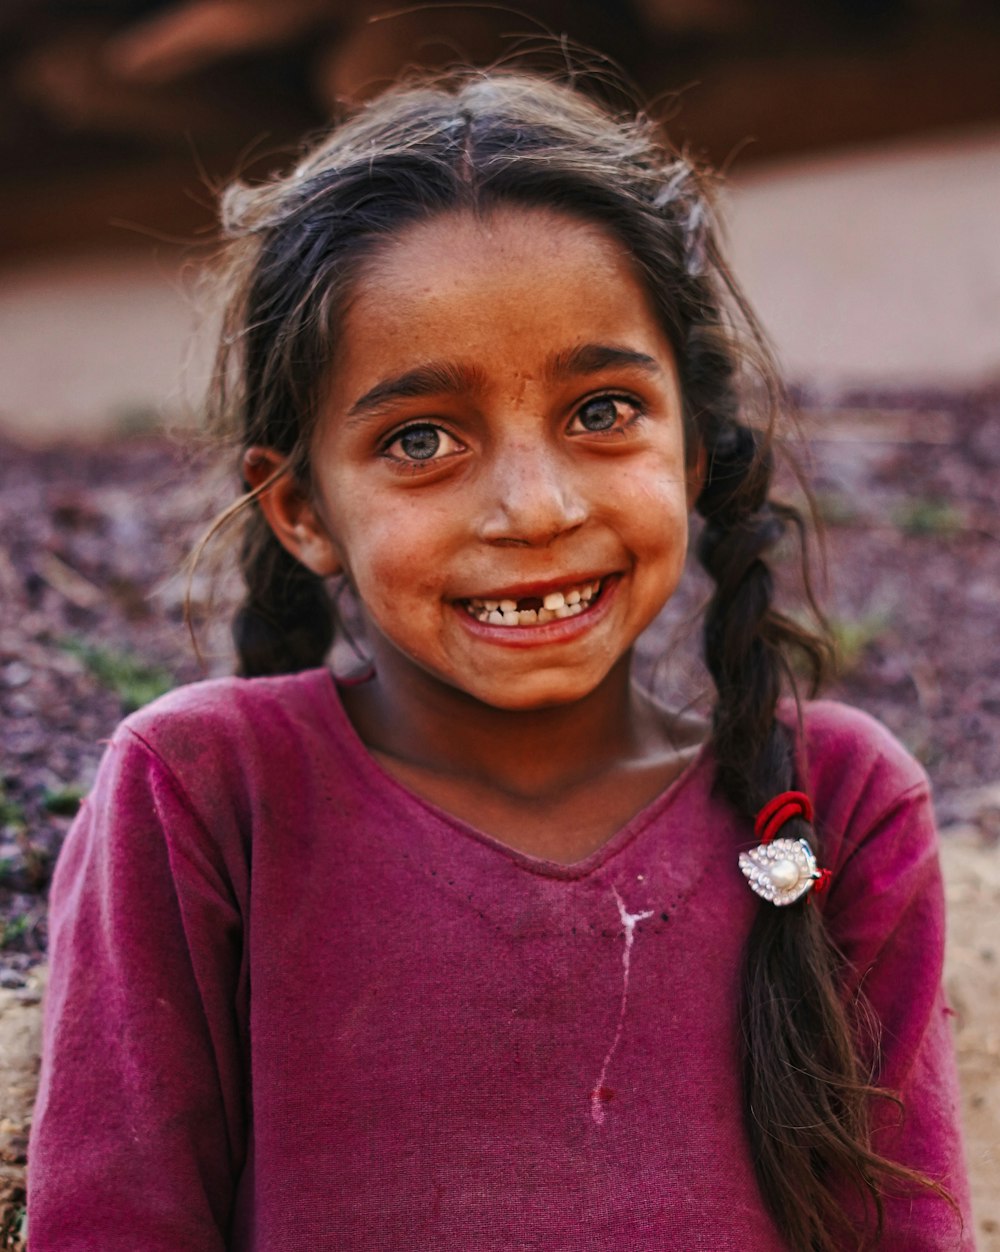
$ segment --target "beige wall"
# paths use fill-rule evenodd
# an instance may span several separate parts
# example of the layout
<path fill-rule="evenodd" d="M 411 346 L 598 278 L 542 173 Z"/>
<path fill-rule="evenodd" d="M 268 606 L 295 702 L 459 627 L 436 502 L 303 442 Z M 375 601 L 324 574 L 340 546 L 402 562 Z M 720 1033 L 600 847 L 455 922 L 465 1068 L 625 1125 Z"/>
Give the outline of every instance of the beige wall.
<path fill-rule="evenodd" d="M 789 376 L 836 388 L 846 383 L 975 385 L 1000 376 L 1000 129 L 768 167 L 759 166 L 731 183 L 725 203 L 735 268 L 771 333 Z M 47 261 L 0 272 L 0 425 L 35 437 L 109 429 L 152 412 L 174 416 L 197 397 L 205 375 L 208 334 L 198 335 L 192 264 L 153 248 L 130 255 Z"/>

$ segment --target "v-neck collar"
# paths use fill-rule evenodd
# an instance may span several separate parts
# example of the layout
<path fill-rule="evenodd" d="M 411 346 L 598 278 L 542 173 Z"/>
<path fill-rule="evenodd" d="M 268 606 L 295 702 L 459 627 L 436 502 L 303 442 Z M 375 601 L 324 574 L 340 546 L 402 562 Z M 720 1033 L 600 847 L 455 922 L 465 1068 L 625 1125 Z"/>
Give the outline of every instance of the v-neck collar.
<path fill-rule="evenodd" d="M 413 790 L 384 768 L 360 738 L 348 715 L 340 697 L 339 688 L 365 682 L 369 674 L 353 679 L 339 679 L 328 670 L 317 671 L 334 733 L 350 755 L 358 770 L 380 793 L 393 796 L 402 807 L 417 807 L 440 823 L 481 844 L 526 872 L 555 879 L 576 880 L 586 878 L 605 865 L 632 843 L 635 838 L 674 804 L 680 794 L 702 770 L 710 767 L 710 746 L 708 741 L 702 744 L 693 758 L 669 784 L 608 837 L 599 847 L 578 861 L 567 863 L 534 856 L 519 850 L 443 808 Z"/>

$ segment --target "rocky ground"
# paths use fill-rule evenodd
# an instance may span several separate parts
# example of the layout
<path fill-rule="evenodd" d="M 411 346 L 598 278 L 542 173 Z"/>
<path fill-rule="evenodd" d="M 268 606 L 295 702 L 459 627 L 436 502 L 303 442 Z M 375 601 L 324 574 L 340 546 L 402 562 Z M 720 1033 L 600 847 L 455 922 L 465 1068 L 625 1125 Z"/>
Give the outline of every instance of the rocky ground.
<path fill-rule="evenodd" d="M 973 393 L 842 395 L 832 402 L 802 393 L 804 456 L 827 533 L 827 572 L 820 588 L 840 650 L 841 672 L 833 693 L 878 715 L 924 763 L 936 786 L 951 921 L 947 984 L 954 1009 L 980 1249 L 1000 1250 L 1000 1202 L 991 1184 L 1000 1163 L 1000 711 L 1000 656 L 996 647 L 1000 554 L 995 482 L 1000 466 L 1000 390 Z M 171 685 L 230 668 L 224 620 L 229 577 L 205 564 L 191 584 L 195 611 L 208 618 L 200 637 L 205 658 L 197 661 L 183 625 L 183 559 L 207 518 L 230 499 L 225 479 L 182 441 L 150 433 L 109 441 L 32 450 L 0 439 L 0 819 L 0 1248 L 21 1248 L 25 1146 L 36 1076 L 40 1003 L 45 974 L 47 881 L 72 815 L 93 777 L 103 740 L 123 714 Z M 701 685 L 689 637 L 658 672 L 665 696 L 698 701 Z M 704 588 L 695 572 L 643 650 L 646 664 L 695 607 Z M 214 598 L 221 615 L 208 615 Z"/>

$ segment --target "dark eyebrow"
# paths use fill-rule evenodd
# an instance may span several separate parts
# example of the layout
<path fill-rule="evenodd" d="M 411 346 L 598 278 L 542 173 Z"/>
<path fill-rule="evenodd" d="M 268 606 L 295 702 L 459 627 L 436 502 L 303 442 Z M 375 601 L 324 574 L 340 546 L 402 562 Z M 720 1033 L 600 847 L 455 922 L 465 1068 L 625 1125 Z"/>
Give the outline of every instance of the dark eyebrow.
<path fill-rule="evenodd" d="M 395 377 L 383 380 L 366 392 L 353 404 L 348 413 L 349 418 L 370 416 L 394 400 L 444 394 L 456 394 L 482 386 L 482 379 L 479 371 L 451 363 L 432 362 L 415 368 Z"/>
<path fill-rule="evenodd" d="M 354 402 L 347 414 L 348 419 L 366 419 L 396 400 L 446 394 L 457 394 L 484 386 L 485 382 L 479 370 L 448 362 L 431 362 L 378 383 Z M 597 373 L 610 367 L 631 366 L 652 373 L 662 374 L 663 367 L 655 358 L 643 353 L 616 345 L 585 344 L 555 355 L 551 360 L 547 370 L 553 378 L 562 378 Z"/>
<path fill-rule="evenodd" d="M 660 362 L 647 354 L 616 345 L 596 344 L 585 344 L 569 351 L 560 353 L 553 358 L 549 368 L 553 377 L 559 378 L 596 373 L 610 367 L 623 366 L 637 367 L 648 373 L 664 373 Z"/>

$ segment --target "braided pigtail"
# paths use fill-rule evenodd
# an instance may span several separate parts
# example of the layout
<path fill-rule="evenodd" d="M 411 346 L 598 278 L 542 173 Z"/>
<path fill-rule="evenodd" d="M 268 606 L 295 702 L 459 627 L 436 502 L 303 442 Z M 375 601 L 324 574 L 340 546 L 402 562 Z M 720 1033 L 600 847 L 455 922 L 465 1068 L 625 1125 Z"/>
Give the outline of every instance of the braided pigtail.
<path fill-rule="evenodd" d="M 832 1252 L 860 1238 L 844 1214 L 844 1187 L 854 1190 L 863 1212 L 882 1230 L 881 1184 L 887 1179 L 926 1184 L 926 1180 L 878 1155 L 870 1147 L 869 1113 L 872 1096 L 879 1094 L 864 1072 L 862 1056 L 872 1066 L 874 1041 L 857 1039 L 857 1019 L 867 1020 L 860 1004 L 850 1014 L 841 994 L 841 961 L 825 930 L 822 914 L 808 895 L 795 905 L 758 908 L 745 953 L 742 1008 L 743 1080 L 745 1115 L 759 1182 L 770 1209 L 792 1247 L 808 1252 Z M 824 661 L 819 641 L 773 608 L 773 580 L 766 558 L 799 515 L 769 499 L 772 468 L 770 449 L 761 435 L 729 418 L 704 432 L 708 463 L 707 479 L 696 506 L 706 521 L 697 554 L 716 585 L 706 616 L 704 638 L 706 660 L 718 694 L 712 729 L 719 791 L 751 827 L 755 813 L 770 799 L 796 784 L 792 732 L 775 717 L 790 648 L 808 654 L 817 674 Z M 783 836 L 805 839 L 818 854 L 816 833 L 801 815 L 785 825 Z"/>

